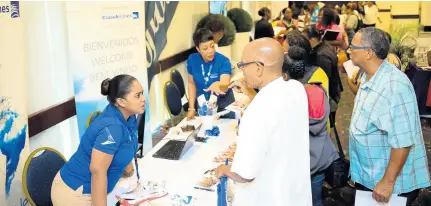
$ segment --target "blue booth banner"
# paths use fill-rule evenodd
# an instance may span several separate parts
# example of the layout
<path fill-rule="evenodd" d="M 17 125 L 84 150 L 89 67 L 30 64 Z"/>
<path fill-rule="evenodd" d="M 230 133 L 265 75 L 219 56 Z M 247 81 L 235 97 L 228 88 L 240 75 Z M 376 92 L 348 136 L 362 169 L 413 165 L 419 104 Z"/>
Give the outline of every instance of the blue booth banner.
<path fill-rule="evenodd" d="M 27 124 L 27 83 L 26 58 L 25 53 L 26 49 L 25 44 L 26 40 L 24 23 L 21 18 L 19 1 L 11 1 L 9 2 L 0 2 L 0 25 L 4 28 L 0 30 L 0 133 L 0 205 L 9 205 L 13 206 L 26 205 L 28 204 L 23 191 L 22 182 L 22 175 L 25 162 L 29 154 Z"/>
<path fill-rule="evenodd" d="M 137 78 L 144 88 L 144 96 L 148 99 L 148 85 L 146 61 L 145 24 L 144 14 L 145 8 L 145 2 L 67 2 L 66 6 L 67 12 L 67 24 L 69 43 L 69 66 L 72 73 L 79 133 L 80 139 L 93 118 L 105 108 L 108 103 L 106 97 L 102 96 L 100 92 L 100 86 L 102 81 L 107 78 L 111 78 L 120 74 L 128 74 Z M 147 101 L 145 117 L 144 153 L 148 152 L 152 146 L 151 132 L 149 118 L 149 106 Z"/>
<path fill-rule="evenodd" d="M 145 7 L 146 41 L 147 41 L 146 48 L 147 71 L 148 77 L 148 89 L 155 74 L 154 70 L 155 71 L 160 68 L 154 68 L 163 50 L 167 43 L 167 32 L 171 22 L 174 16 L 179 1 L 145 1 Z"/>

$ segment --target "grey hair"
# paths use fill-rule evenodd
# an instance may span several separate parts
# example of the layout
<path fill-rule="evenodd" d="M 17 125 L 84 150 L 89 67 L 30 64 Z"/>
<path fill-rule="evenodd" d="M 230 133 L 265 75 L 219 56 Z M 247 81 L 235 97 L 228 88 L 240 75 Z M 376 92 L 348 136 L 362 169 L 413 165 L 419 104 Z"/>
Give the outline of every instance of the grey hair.
<path fill-rule="evenodd" d="M 369 27 L 358 30 L 361 35 L 361 43 L 364 46 L 370 47 L 373 52 L 374 50 L 374 52 L 379 59 L 386 59 L 389 52 L 390 46 L 389 40 L 387 34 L 383 31 L 377 28 L 373 27 Z"/>

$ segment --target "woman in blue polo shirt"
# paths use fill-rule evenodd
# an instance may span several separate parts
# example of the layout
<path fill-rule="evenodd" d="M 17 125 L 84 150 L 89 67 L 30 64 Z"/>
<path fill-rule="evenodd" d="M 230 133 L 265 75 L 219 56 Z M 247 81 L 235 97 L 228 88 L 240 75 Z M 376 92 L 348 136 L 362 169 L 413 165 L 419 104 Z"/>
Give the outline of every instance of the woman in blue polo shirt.
<path fill-rule="evenodd" d="M 101 114 L 91 123 L 81 139 L 80 145 L 77 150 L 66 164 L 61 169 L 56 176 L 52 185 L 51 196 L 53 205 L 70 206 L 74 205 L 87 206 L 92 206 L 107 205 L 107 194 L 111 192 L 122 175 L 126 167 L 130 166 L 138 148 L 136 114 L 142 114 L 145 110 L 145 99 L 143 95 L 143 89 L 139 82 L 133 76 L 127 75 L 119 75 L 111 79 L 107 79 L 102 82 L 101 89 L 102 95 L 107 96 L 109 104 Z"/>
<path fill-rule="evenodd" d="M 196 113 L 196 100 L 200 95 L 204 94 L 207 101 L 212 93 L 219 96 L 218 101 L 219 110 L 223 109 L 226 105 L 234 102 L 232 90 L 228 89 L 232 72 L 231 71 L 231 64 L 228 58 L 215 51 L 214 35 L 208 28 L 203 28 L 195 31 L 193 38 L 194 43 L 198 52 L 190 55 L 187 61 L 188 81 L 188 87 L 189 107 L 187 117 L 187 119 L 193 119 Z M 229 100 L 225 99 L 229 98 Z"/>

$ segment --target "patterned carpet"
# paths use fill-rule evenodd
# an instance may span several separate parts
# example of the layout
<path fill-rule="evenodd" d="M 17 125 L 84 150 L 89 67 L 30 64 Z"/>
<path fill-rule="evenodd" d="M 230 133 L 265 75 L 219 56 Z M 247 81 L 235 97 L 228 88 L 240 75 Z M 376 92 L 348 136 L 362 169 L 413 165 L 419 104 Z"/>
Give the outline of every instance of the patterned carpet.
<path fill-rule="evenodd" d="M 348 132 L 350 123 L 351 115 L 353 108 L 354 100 L 355 96 L 353 94 L 350 90 L 347 84 L 347 75 L 344 73 L 340 73 L 344 89 L 339 106 L 337 111 L 336 124 L 337 129 L 343 148 L 344 152 L 348 157 L 349 136 Z M 324 205 L 327 206 L 345 206 L 354 205 L 354 198 L 355 190 L 350 187 L 341 188 L 332 190 L 327 187 L 325 187 L 323 194 L 325 200 Z M 430 122 L 422 121 L 423 134 L 426 146 L 428 159 L 429 161 L 431 158 L 431 131 Z M 421 191 L 417 199 L 413 205 L 418 206 L 431 206 L 431 187 Z M 336 144 L 333 133 L 331 134 L 334 144 Z M 430 169 L 431 171 L 431 164 L 428 163 Z"/>

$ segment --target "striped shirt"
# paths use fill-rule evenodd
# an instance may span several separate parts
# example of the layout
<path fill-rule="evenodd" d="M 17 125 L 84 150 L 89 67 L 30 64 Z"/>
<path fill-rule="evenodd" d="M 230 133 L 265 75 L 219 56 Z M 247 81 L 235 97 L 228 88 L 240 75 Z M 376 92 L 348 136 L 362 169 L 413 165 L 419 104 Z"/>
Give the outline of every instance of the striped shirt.
<path fill-rule="evenodd" d="M 409 192 L 413 190 L 430 186 L 430 180 L 426 153 L 416 99 L 414 88 L 405 74 L 404 74 L 394 66 L 385 60 L 370 80 L 366 81 L 366 74 L 362 75 L 361 84 L 358 89 L 352 116 L 350 127 L 349 152 L 351 165 L 350 170 L 352 180 L 363 185 L 372 190 L 383 177 L 388 165 L 392 148 L 402 148 L 412 146 L 405 164 L 398 177 L 395 184 L 393 193 L 397 194 Z"/>

